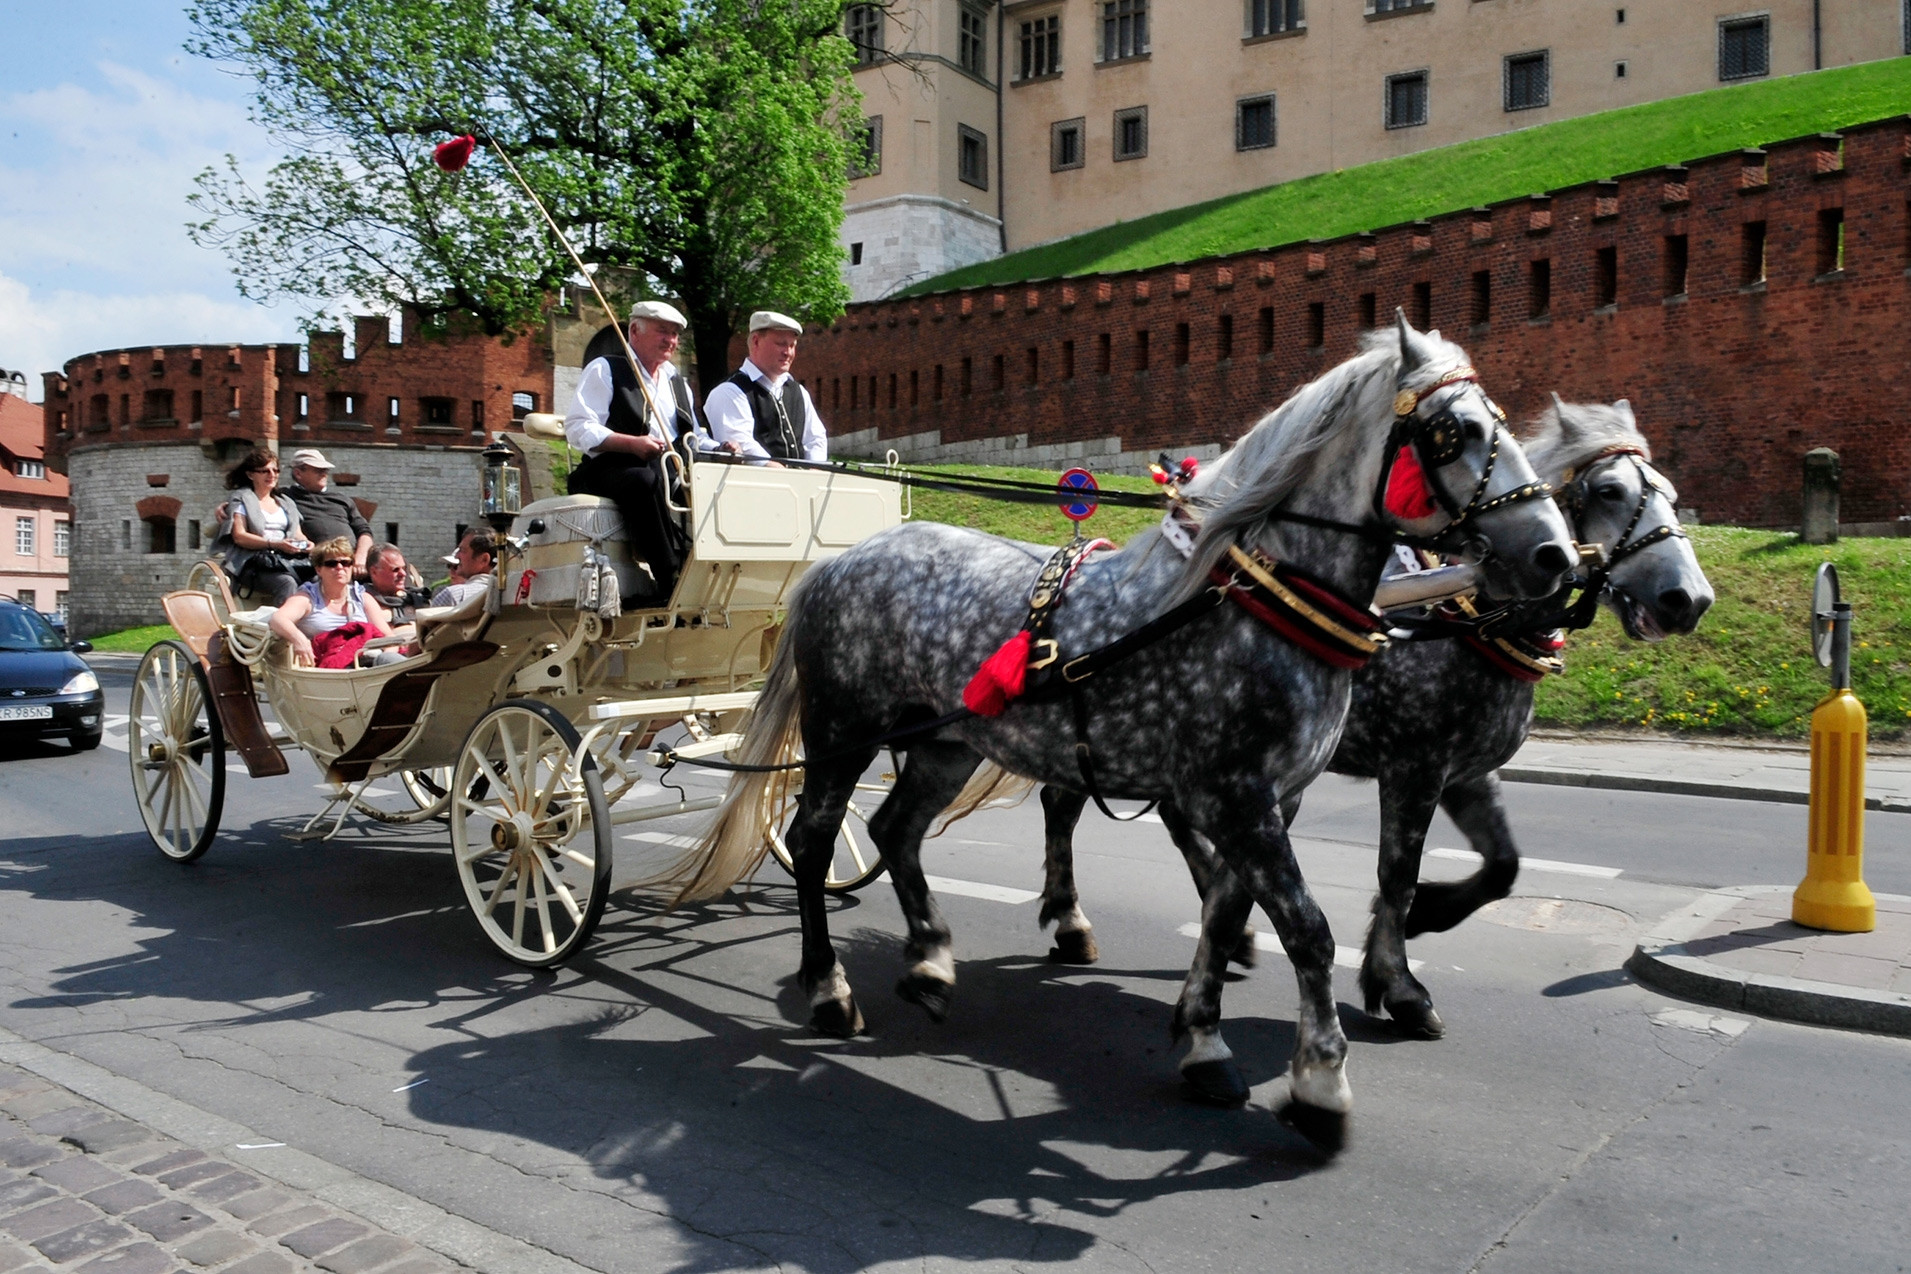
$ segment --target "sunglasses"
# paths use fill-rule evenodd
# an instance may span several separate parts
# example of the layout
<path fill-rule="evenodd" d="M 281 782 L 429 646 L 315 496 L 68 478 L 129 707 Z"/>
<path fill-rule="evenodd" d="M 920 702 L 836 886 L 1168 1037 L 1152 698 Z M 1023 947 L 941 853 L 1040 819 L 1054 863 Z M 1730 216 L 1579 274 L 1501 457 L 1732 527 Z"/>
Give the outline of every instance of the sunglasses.
<path fill-rule="evenodd" d="M 267 465 L 256 468 L 251 472 L 277 473 L 281 471 L 277 465 Z"/>
<path fill-rule="evenodd" d="M 321 561 L 320 566 L 327 568 L 352 568 L 355 564 L 352 559 L 328 559 Z"/>

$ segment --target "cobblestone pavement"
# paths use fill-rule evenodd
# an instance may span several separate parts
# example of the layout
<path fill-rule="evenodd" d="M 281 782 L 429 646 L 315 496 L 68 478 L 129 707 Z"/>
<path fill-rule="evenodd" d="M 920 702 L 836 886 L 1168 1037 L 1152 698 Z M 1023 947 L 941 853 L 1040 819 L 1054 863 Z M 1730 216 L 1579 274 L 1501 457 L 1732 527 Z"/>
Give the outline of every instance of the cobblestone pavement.
<path fill-rule="evenodd" d="M 222 1274 L 274 1274 L 318 1270 L 334 1274 L 448 1274 L 463 1267 L 363 1220 L 199 1150 L 190 1148 L 29 1073 L 0 1066 L 0 1272 L 70 1270 L 99 1274 L 173 1274 L 177 1271 L 218 1271 Z"/>

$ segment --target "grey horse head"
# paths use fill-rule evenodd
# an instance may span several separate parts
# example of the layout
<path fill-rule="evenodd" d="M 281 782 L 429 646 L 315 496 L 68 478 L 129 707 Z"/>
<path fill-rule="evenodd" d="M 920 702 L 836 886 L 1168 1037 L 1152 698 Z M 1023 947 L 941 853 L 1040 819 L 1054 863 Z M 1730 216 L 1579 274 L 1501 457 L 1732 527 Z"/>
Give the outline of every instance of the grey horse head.
<path fill-rule="evenodd" d="M 1633 639 L 1655 641 L 1667 635 L 1693 632 L 1715 595 L 1686 537 L 1661 531 L 1678 526 L 1675 488 L 1650 464 L 1650 445 L 1639 429 L 1630 403 L 1567 403 L 1554 394 L 1553 405 L 1532 423 L 1523 442 L 1536 470 L 1557 489 L 1581 543 L 1600 543 L 1608 554 L 1618 553 L 1602 599 Z M 1633 547 L 1657 533 L 1662 537 L 1642 548 Z"/>

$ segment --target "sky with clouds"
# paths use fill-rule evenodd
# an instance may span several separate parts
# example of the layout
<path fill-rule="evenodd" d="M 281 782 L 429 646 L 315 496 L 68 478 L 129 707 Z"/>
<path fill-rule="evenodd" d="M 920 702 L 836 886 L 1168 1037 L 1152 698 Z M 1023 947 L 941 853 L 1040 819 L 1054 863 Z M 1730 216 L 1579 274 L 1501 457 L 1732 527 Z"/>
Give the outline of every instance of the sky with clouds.
<path fill-rule="evenodd" d="M 247 118 L 247 84 L 181 47 L 190 32 L 183 4 L 141 0 L 0 0 L 0 26 L 8 35 L 8 52 L 0 80 L 0 368 L 24 370 L 35 402 L 41 398 L 39 375 L 82 353 L 127 346 L 300 339 L 295 305 L 261 306 L 239 296 L 223 253 L 195 246 L 186 234 L 194 176 L 231 152 L 248 175 L 261 175 L 278 156 L 270 138 Z"/>

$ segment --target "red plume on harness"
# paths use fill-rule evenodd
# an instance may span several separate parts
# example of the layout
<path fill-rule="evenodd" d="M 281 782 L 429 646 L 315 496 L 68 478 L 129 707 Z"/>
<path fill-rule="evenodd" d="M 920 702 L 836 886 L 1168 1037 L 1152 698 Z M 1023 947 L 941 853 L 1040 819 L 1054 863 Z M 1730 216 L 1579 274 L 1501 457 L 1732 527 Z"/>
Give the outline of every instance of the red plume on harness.
<path fill-rule="evenodd" d="M 1001 715 L 1010 702 L 1024 693 L 1032 645 L 1032 633 L 1025 628 L 1007 640 L 978 670 L 964 689 L 962 696 L 964 706 L 980 716 L 992 717 Z"/>
<path fill-rule="evenodd" d="M 443 170 L 449 173 L 459 172 L 466 167 L 477 144 L 475 136 L 463 135 L 439 144 L 433 150 L 433 161 Z"/>
<path fill-rule="evenodd" d="M 1432 516 L 1438 509 L 1413 446 L 1409 444 L 1400 448 L 1389 473 L 1384 500 L 1385 509 L 1390 515 L 1405 520 L 1415 520 Z"/>

